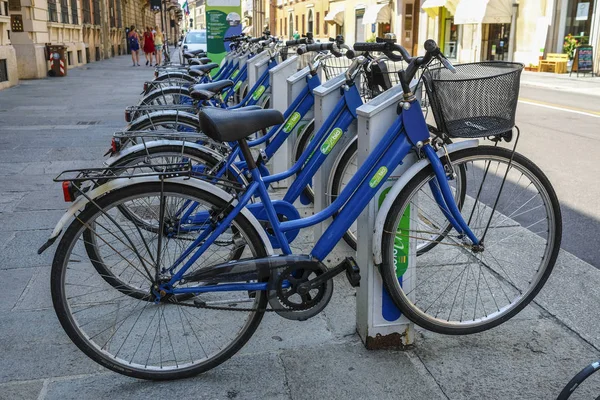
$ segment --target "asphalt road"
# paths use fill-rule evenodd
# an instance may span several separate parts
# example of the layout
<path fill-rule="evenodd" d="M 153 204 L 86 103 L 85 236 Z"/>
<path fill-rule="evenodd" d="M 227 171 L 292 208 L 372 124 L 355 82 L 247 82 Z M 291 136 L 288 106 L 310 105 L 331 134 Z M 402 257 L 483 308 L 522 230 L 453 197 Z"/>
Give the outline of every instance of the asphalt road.
<path fill-rule="evenodd" d="M 598 152 L 600 141 L 600 96 L 593 96 L 532 87 L 522 87 L 517 112 L 517 125 L 522 129 L 518 150 L 540 166 L 550 179 L 561 202 L 563 217 L 563 233 L 562 248 L 600 269 L 600 159 Z"/>

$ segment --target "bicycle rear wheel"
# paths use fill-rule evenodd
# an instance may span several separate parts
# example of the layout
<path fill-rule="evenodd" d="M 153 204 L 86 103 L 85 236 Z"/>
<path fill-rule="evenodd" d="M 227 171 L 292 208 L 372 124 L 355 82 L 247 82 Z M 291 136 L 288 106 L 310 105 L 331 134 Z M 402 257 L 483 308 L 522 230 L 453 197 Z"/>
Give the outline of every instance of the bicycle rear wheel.
<path fill-rule="evenodd" d="M 455 171 L 464 167 L 466 195 L 461 211 L 462 216 L 479 239 L 487 229 L 482 250 L 474 250 L 467 240 L 453 229 L 437 240 L 437 245 L 418 257 L 408 258 L 410 254 L 406 249 L 431 241 L 431 227 L 446 226 L 448 222 L 435 200 L 430 185 L 437 185 L 431 166 L 418 173 L 407 185 L 395 200 L 385 222 L 383 240 L 383 262 L 380 273 L 395 303 L 407 317 L 417 324 L 429 330 L 445 334 L 469 334 L 486 330 L 505 322 L 525 307 L 536 295 L 543 286 L 553 269 L 560 247 L 562 229 L 560 207 L 554 190 L 542 171 L 524 156 L 499 147 L 483 146 L 452 153 L 452 166 Z"/>
<path fill-rule="evenodd" d="M 187 377 L 209 370 L 231 357 L 246 343 L 260 323 L 267 303 L 265 292 L 214 292 L 197 295 L 192 299 L 183 301 L 174 296 L 168 301 L 154 302 L 151 291 L 156 282 L 153 277 L 157 269 L 170 265 L 196 237 L 197 233 L 169 229 L 175 221 L 173 211 L 189 201 L 198 202 L 209 215 L 231 208 L 222 199 L 208 192 L 185 185 L 165 182 L 163 191 L 159 181 L 128 186 L 114 191 L 96 200 L 97 206 L 90 204 L 75 218 L 62 237 L 54 258 L 51 275 L 51 288 L 54 307 L 61 324 L 73 342 L 88 356 L 105 367 L 129 376 L 146 379 L 175 379 Z M 239 213 L 230 228 L 223 233 L 194 264 L 191 271 L 225 261 L 241 246 L 245 247 L 245 257 L 265 257 L 267 253 L 258 233 L 243 215 Z M 97 242 L 101 244 L 102 262 L 112 264 L 112 271 L 119 269 L 131 276 L 127 284 L 136 287 L 137 292 L 145 291 L 147 295 L 141 298 L 131 295 L 129 288 L 117 287 L 107 282 L 85 256 L 85 241 L 83 232 L 93 229 Z M 162 237 L 161 256 L 158 257 L 158 234 L 138 229 L 120 214 L 119 205 L 145 207 L 148 220 L 158 218 L 161 198 L 163 198 L 165 222 L 169 222 Z M 235 311 L 212 310 L 198 307 L 197 304 L 226 306 Z M 212 226 L 206 223 L 198 229 Z M 190 286 L 184 283 L 177 287 Z"/>
<path fill-rule="evenodd" d="M 600 376 L 595 375 L 593 379 L 588 379 L 591 375 L 600 370 L 600 361 L 596 361 L 586 367 L 582 370 L 570 380 L 560 393 L 556 400 L 563 400 L 570 399 L 574 400 L 579 399 L 593 399 L 600 400 Z"/>

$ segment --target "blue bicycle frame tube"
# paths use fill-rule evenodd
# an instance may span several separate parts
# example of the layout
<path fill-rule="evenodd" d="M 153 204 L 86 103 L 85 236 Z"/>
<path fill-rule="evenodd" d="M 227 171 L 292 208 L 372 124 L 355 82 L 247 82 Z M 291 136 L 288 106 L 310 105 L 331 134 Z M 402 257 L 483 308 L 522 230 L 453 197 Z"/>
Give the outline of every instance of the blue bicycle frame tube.
<path fill-rule="evenodd" d="M 257 80 L 246 96 L 242 99 L 238 105 L 228 108 L 231 109 L 236 109 L 242 107 L 251 105 L 255 105 L 261 97 L 264 92 L 269 88 L 270 84 L 270 75 L 269 71 L 278 64 L 274 59 L 270 59 L 266 69 Z"/>
<path fill-rule="evenodd" d="M 231 87 L 224 93 L 223 98 L 223 102 L 227 104 L 227 101 L 235 92 L 237 90 L 241 87 L 242 83 L 247 79 L 247 65 L 244 65 L 239 71 L 237 77 L 233 79 L 232 78 L 234 85 Z"/>

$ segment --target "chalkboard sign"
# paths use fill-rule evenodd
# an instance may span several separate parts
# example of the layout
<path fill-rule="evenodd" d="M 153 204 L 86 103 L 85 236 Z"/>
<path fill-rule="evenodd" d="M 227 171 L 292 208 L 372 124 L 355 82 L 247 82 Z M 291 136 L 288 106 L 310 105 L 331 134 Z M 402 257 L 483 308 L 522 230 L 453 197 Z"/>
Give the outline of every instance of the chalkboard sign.
<path fill-rule="evenodd" d="M 576 47 L 573 63 L 571 72 L 580 72 L 584 73 L 593 72 L 593 47 L 590 45 L 584 45 Z"/>

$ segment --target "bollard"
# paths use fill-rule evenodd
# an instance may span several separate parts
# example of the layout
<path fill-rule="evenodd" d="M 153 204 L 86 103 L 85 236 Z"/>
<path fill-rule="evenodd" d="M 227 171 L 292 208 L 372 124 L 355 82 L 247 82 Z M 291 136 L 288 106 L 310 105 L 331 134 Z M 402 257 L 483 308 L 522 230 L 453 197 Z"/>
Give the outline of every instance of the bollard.
<path fill-rule="evenodd" d="M 270 70 L 271 98 L 271 108 L 272 108 L 284 113 L 294 99 L 290 100 L 288 94 L 288 84 L 287 80 L 290 75 L 293 75 L 297 68 L 297 56 L 291 56 Z M 289 169 L 293 163 L 293 143 L 290 147 L 289 142 L 296 136 L 293 132 L 286 141 L 270 160 L 268 167 L 272 174 L 280 173 Z M 288 179 L 278 182 L 274 182 L 272 186 L 278 188 L 288 187 Z M 306 83 L 306 79 L 302 80 Z"/>
<path fill-rule="evenodd" d="M 373 262 L 373 235 L 375 219 L 380 205 L 389 189 L 406 167 L 411 165 L 409 157 L 415 157 L 414 153 L 410 153 L 404 163 L 393 172 L 390 178 L 380 189 L 377 194 L 360 216 L 357 222 L 359 227 L 358 232 L 357 262 L 361 269 L 361 282 L 357 292 L 357 331 L 367 349 L 379 349 L 388 348 L 401 349 L 414 342 L 414 324 L 402 315 L 383 286 L 381 277 Z M 359 168 L 398 116 L 397 107 L 402 98 L 402 88 L 398 85 L 357 109 L 358 121 L 358 162 Z M 408 248 L 406 259 L 408 266 L 406 273 L 414 274 L 414 266 L 416 255 L 416 239 L 410 239 L 400 245 Z M 415 280 L 411 279 L 410 285 L 414 285 Z"/>
<path fill-rule="evenodd" d="M 329 204 L 329 196 L 328 189 L 330 185 L 329 179 L 338 158 L 356 136 L 356 122 L 353 122 L 345 133 L 337 142 L 313 178 L 314 200 L 314 212 L 316 213 L 326 208 Z M 345 75 L 341 74 L 320 85 L 314 90 L 315 98 L 315 125 L 314 132 L 317 132 L 332 112 L 342 96 L 340 88 L 345 84 Z M 320 237 L 330 223 L 330 219 L 314 226 L 314 237 Z"/>

